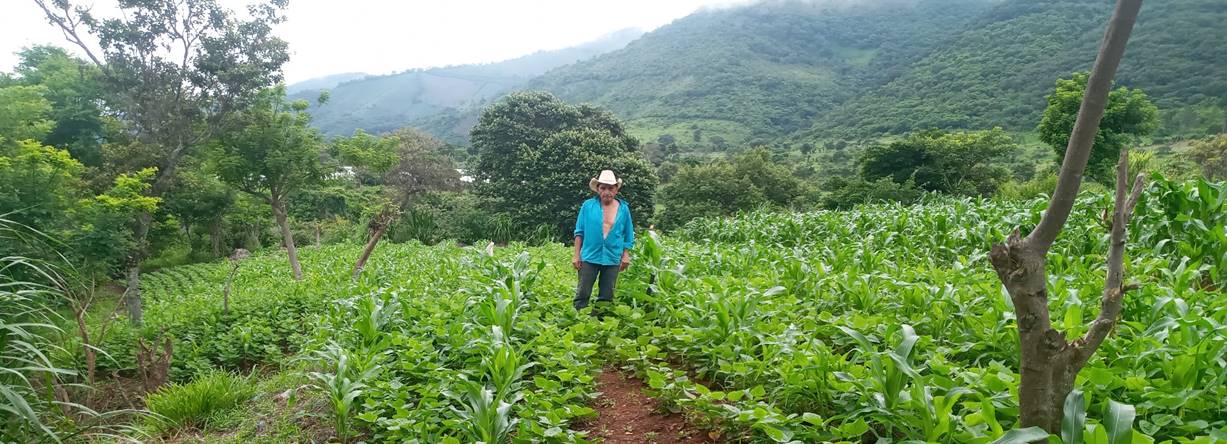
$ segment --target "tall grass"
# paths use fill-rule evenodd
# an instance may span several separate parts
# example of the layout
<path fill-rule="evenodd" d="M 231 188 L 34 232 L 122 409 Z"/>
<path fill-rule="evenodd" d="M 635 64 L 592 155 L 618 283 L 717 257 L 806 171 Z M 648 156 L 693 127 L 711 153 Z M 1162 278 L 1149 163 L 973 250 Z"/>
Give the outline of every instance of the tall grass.
<path fill-rule="evenodd" d="M 25 257 L 4 254 L 0 259 L 0 414 L 0 442 L 61 442 L 88 439 L 132 440 L 115 434 L 127 428 L 108 425 L 113 417 L 137 413 L 127 410 L 100 413 L 70 400 L 68 388 L 89 388 L 73 383 L 79 378 L 74 370 L 57 367 L 49 357 L 65 352 L 52 341 L 64 332 L 56 324 L 64 320 L 53 310 L 64 302 L 67 285 L 55 265 Z M 37 230 L 9 220 L 7 214 L 0 214 L 0 248 L 25 247 L 34 245 L 51 252 L 48 257 L 58 257 L 50 239 Z M 35 251 L 26 247 L 23 251 Z"/>
<path fill-rule="evenodd" d="M 40 389 L 48 381 L 63 375 L 74 375 L 72 371 L 55 367 L 49 358 L 55 348 L 50 339 L 61 332 L 54 322 L 56 315 L 52 308 L 58 293 L 46 283 L 33 282 L 26 276 L 41 277 L 46 282 L 57 281 L 52 269 L 37 261 L 23 257 L 6 255 L 0 258 L 0 412 L 4 413 L 0 428 L 0 442 L 19 442 L 33 440 L 61 442 L 61 436 L 44 421 L 44 416 L 55 408 L 55 399 Z M 0 216 L 0 245 L 16 244 L 37 236 L 37 232 Z"/>

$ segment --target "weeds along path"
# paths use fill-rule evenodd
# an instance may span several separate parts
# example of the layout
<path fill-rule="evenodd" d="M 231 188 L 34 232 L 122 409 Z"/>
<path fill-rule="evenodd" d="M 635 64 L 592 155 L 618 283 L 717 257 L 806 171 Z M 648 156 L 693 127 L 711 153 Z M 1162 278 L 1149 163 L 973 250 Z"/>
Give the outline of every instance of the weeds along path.
<path fill-rule="evenodd" d="M 596 388 L 600 395 L 594 402 L 593 407 L 599 415 L 584 428 L 589 434 L 589 438 L 607 444 L 679 443 L 684 444 L 713 443 L 721 441 L 709 439 L 707 433 L 687 423 L 682 414 L 663 411 L 656 400 L 645 395 L 644 391 L 647 387 L 642 380 L 612 367 L 607 367 L 597 376 Z"/>

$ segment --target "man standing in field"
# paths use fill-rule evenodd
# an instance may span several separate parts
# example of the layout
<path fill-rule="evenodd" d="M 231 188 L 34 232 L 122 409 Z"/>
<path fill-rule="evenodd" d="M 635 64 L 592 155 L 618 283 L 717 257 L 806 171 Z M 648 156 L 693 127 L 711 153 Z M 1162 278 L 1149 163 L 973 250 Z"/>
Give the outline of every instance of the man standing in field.
<path fill-rule="evenodd" d="M 594 282 L 598 287 L 598 302 L 612 302 L 618 273 L 630 265 L 630 250 L 634 245 L 634 236 L 632 218 L 626 202 L 616 197 L 623 183 L 611 170 L 602 170 L 597 177 L 591 179 L 588 186 L 598 195 L 584 201 L 579 209 L 574 233 L 575 246 L 572 264 L 578 272 L 579 280 L 573 304 L 578 311 L 588 306 Z"/>

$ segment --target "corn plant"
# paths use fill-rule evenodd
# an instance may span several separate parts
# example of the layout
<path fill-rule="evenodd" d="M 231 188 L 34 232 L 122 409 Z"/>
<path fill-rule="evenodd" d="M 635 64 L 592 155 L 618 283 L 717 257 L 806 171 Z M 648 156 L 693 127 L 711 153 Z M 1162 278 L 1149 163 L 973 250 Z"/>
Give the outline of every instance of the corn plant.
<path fill-rule="evenodd" d="M 514 403 L 519 400 L 518 395 L 510 399 L 504 399 L 498 396 L 495 391 L 478 382 L 465 380 L 461 380 L 459 384 L 461 388 L 459 393 L 449 391 L 444 394 L 462 403 L 463 408 L 457 409 L 453 407 L 453 411 L 463 420 L 459 427 L 471 441 L 492 444 L 506 442 L 507 436 L 519 422 L 518 418 L 513 417 L 511 410 Z"/>
<path fill-rule="evenodd" d="M 900 338 L 898 344 L 891 350 L 880 351 L 862 334 L 848 327 L 840 326 L 838 328 L 853 339 L 857 345 L 867 364 L 868 378 L 862 380 L 846 374 L 840 377 L 861 387 L 870 398 L 876 401 L 877 405 L 870 408 L 886 415 L 893 415 L 904 399 L 904 392 L 909 381 L 920 378 L 918 372 L 913 368 L 912 361 L 914 347 L 919 338 L 911 326 L 905 324 L 900 327 Z"/>
<path fill-rule="evenodd" d="M 485 371 L 484 376 L 493 389 L 497 398 L 501 400 L 510 398 L 521 389 L 524 372 L 535 364 L 531 362 L 526 362 L 525 358 L 510 344 L 505 343 L 494 345 L 483 360 L 482 366 Z"/>
<path fill-rule="evenodd" d="M 352 317 L 354 329 L 358 334 L 364 346 L 371 347 L 375 345 L 383 338 L 384 330 L 398 318 L 398 305 L 391 302 L 392 294 L 381 292 L 374 292 L 364 297 L 359 297 L 354 306 Z"/>
<path fill-rule="evenodd" d="M 314 354 L 319 362 L 328 366 L 330 371 L 322 372 L 312 372 L 308 374 L 313 383 L 314 388 L 321 391 L 327 398 L 332 409 L 331 413 L 334 429 L 342 442 L 348 442 L 351 432 L 350 419 L 357 405 L 357 399 L 367 387 L 366 381 L 370 380 L 382 368 L 376 360 L 378 355 L 368 357 L 364 362 L 351 362 L 351 353 L 334 343 Z"/>

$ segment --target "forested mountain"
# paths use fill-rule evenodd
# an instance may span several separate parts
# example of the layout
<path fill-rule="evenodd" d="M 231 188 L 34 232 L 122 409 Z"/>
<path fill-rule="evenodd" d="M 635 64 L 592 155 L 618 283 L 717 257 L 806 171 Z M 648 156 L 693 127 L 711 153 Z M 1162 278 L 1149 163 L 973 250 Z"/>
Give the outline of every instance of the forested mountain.
<path fill-rule="evenodd" d="M 570 101 L 586 101 L 609 107 L 639 133 L 671 133 L 683 141 L 701 141 L 703 135 L 717 136 L 735 143 L 755 138 L 777 138 L 809 127 L 815 119 L 871 86 L 889 80 L 914 61 L 945 45 L 952 29 L 961 29 L 993 6 L 985 0 L 887 0 L 872 4 L 817 2 L 766 2 L 747 7 L 699 12 L 650 33 L 623 49 L 586 62 L 560 68 L 530 82 L 528 87 L 549 90 Z"/>
<path fill-rule="evenodd" d="M 757 142 L 861 138 L 937 127 L 949 129 L 983 129 L 997 126 L 1025 132 L 1034 128 L 1056 79 L 1090 68 L 1112 3 L 1105 0 L 882 0 L 873 2 L 767 0 L 748 6 L 700 11 L 642 36 L 619 50 L 553 69 L 525 82 L 534 70 L 504 71 L 517 62 L 419 71 L 346 83 L 333 90 L 333 101 L 315 112 L 318 125 L 331 133 L 345 133 L 359 126 L 376 132 L 411 124 L 453 143 L 463 141 L 482 104 L 513 89 L 549 90 L 568 102 L 589 102 L 608 108 L 627 121 L 629 131 L 647 141 L 668 133 L 680 144 L 719 147 Z M 1117 83 L 1146 91 L 1164 116 L 1193 115 L 1189 110 L 1227 106 L 1227 26 L 1227 2 L 1220 0 L 1172 0 L 1145 3 Z"/>
<path fill-rule="evenodd" d="M 354 129 L 361 128 L 369 132 L 384 132 L 407 126 L 430 126 L 438 132 L 446 132 L 450 121 L 446 118 L 520 86 L 528 80 L 553 68 L 583 60 L 621 48 L 642 34 L 640 30 L 626 29 L 585 44 L 558 50 L 544 51 L 497 63 L 413 70 L 391 75 L 369 76 L 342 82 L 330 88 L 330 99 L 326 104 L 310 109 L 315 125 L 330 135 L 351 134 Z M 320 81 L 322 87 L 300 88 L 291 97 L 314 101 L 321 89 L 329 89 L 327 80 L 335 76 L 305 82 Z M 465 134 L 470 123 L 460 130 Z"/>
<path fill-rule="evenodd" d="M 809 135 L 869 135 L 935 127 L 952 128 L 988 128 L 996 125 L 1019 130 L 1034 128 L 1045 105 L 1044 95 L 1051 91 L 1055 80 L 1074 71 L 1090 69 L 1103 33 L 1103 24 L 1111 12 L 1111 2 L 1079 0 L 1033 1 L 1011 0 L 998 5 L 973 22 L 942 47 L 907 67 L 902 73 L 881 87 L 869 88 L 815 121 Z M 1145 3 L 1117 78 L 1117 84 L 1143 89 L 1162 111 L 1171 112 L 1180 107 L 1209 102 L 1220 107 L 1227 104 L 1227 48 L 1222 42 L 1227 41 L 1227 2 L 1220 0 L 1172 0 Z"/>

